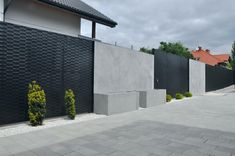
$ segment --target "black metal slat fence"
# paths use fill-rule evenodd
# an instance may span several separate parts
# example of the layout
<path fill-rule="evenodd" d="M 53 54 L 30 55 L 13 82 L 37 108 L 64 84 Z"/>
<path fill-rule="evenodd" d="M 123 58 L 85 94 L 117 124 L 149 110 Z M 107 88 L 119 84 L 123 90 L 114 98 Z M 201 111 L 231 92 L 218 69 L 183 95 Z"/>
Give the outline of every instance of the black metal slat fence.
<path fill-rule="evenodd" d="M 206 90 L 207 92 L 217 90 L 228 87 L 234 84 L 234 71 L 226 69 L 226 68 L 218 66 L 212 67 L 214 66 L 206 65 Z"/>
<path fill-rule="evenodd" d="M 164 52 L 158 50 L 156 51 L 155 52 L 155 66 L 154 73 L 155 71 L 154 78 L 154 83 L 155 89 L 166 89 L 168 94 L 172 95 L 173 96 L 177 93 L 183 93 L 189 91 L 189 59 L 184 58 L 176 55 Z M 235 72 L 219 66 L 212 66 L 206 65 L 206 84 L 205 88 L 206 92 L 225 88 L 226 87 L 233 85 L 234 83 Z"/>
<path fill-rule="evenodd" d="M 189 91 L 189 60 L 185 58 L 175 55 L 172 54 L 159 51 L 156 51 L 155 54 L 155 78 L 154 86 L 155 84 L 155 89 L 166 89 L 168 94 L 172 95 L 173 96 L 177 93 L 183 93 Z"/>
<path fill-rule="evenodd" d="M 33 80 L 38 81 L 46 93 L 47 103 L 47 117 L 51 117 L 60 116 L 65 114 L 64 107 L 64 93 L 66 89 L 73 89 L 76 96 L 77 113 L 93 112 L 93 93 L 94 47 L 94 42 L 91 40 L 71 37 L 34 29 L 24 27 L 6 23 L 0 23 L 0 124 L 6 124 L 28 120 L 27 109 L 27 88 L 29 83 Z"/>

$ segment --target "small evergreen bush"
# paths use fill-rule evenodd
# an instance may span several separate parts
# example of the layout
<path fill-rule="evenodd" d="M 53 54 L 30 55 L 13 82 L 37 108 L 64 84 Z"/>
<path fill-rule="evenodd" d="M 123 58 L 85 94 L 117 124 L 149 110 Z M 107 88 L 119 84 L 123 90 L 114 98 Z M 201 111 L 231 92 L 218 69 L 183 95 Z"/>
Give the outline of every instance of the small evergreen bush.
<path fill-rule="evenodd" d="M 70 89 L 66 91 L 65 94 L 65 101 L 66 113 L 70 119 L 74 120 L 76 115 L 76 111 L 75 100 L 75 96 L 72 90 Z"/>
<path fill-rule="evenodd" d="M 33 82 L 29 84 L 28 91 L 28 112 L 30 123 L 33 126 L 43 125 L 43 121 L 45 117 L 46 111 L 46 96 L 44 91 L 40 86 L 40 85 L 35 82 L 37 81 L 31 81 Z"/>
<path fill-rule="evenodd" d="M 171 95 L 167 95 L 166 97 L 166 101 L 169 102 L 171 102 L 172 98 L 172 96 Z"/>
<path fill-rule="evenodd" d="M 184 93 L 184 96 L 187 97 L 192 97 L 193 96 L 192 93 L 188 92 Z"/>
<path fill-rule="evenodd" d="M 179 100 L 183 99 L 184 97 L 181 93 L 177 93 L 175 96 L 176 99 Z"/>

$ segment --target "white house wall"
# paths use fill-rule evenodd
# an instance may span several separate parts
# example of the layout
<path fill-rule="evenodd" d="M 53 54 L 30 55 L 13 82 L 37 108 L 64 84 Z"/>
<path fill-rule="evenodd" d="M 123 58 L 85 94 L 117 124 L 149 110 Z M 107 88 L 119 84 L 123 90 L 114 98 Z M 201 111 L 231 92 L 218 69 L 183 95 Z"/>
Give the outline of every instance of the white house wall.
<path fill-rule="evenodd" d="M 75 14 L 71 13 L 55 7 L 51 6 L 32 0 L 13 0 L 5 15 L 5 22 L 21 25 L 38 29 L 64 34 L 71 36 L 78 36 L 80 33 L 80 28 L 81 20 L 79 16 Z M 2 1 L 0 7 L 2 8 Z"/>

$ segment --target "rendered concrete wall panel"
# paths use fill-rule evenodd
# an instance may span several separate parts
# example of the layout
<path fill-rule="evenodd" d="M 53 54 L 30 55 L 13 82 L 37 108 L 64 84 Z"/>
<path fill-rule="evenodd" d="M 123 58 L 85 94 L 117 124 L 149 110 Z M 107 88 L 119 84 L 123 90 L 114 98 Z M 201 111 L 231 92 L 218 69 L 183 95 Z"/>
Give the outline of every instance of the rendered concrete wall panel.
<path fill-rule="evenodd" d="M 95 94 L 94 97 L 94 113 L 107 115 L 111 115 L 123 113 L 137 110 L 139 107 L 139 93 L 137 92 L 121 92 L 123 93 L 118 93 L 100 94 Z"/>
<path fill-rule="evenodd" d="M 139 96 L 140 106 L 140 107 L 145 108 L 153 107 L 159 105 L 165 104 L 166 102 L 166 90 L 161 89 L 159 90 L 155 90 L 141 91 Z"/>
<path fill-rule="evenodd" d="M 197 61 L 191 60 L 189 62 L 189 88 L 190 92 L 194 95 L 203 95 L 205 93 L 206 85 L 206 77 L 205 64 Z"/>
<path fill-rule="evenodd" d="M 3 21 L 4 19 L 4 0 L 0 0 L 0 21 Z"/>
<path fill-rule="evenodd" d="M 152 55 L 146 54 L 128 49 L 106 44 L 99 42 L 95 42 L 95 57 L 94 92 L 97 93 L 112 93 L 132 91 L 142 91 L 149 90 L 153 89 L 154 85 L 154 56 Z"/>

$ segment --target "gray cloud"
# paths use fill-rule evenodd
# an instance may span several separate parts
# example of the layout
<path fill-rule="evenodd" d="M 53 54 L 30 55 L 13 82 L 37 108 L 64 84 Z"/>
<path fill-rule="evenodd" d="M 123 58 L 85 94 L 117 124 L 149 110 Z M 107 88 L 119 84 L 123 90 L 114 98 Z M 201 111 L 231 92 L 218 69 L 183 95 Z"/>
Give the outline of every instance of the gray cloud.
<path fill-rule="evenodd" d="M 137 49 L 142 46 L 149 47 L 158 47 L 161 41 L 173 42 L 180 41 L 182 42 L 191 49 L 195 49 L 199 44 L 202 46 L 218 53 L 230 52 L 232 43 L 235 39 L 235 15 L 234 10 L 235 0 L 226 0 L 222 1 L 216 0 L 160 0 L 148 0 L 144 1 L 140 0 L 130 0 L 126 1 L 114 0 L 83 0 L 87 3 L 116 21 L 120 24 L 114 29 L 99 25 L 97 32 L 97 37 L 105 42 L 112 43 L 116 42 L 120 45 L 127 47 L 133 45 Z M 84 29 L 83 33 L 87 35 L 88 29 Z"/>

